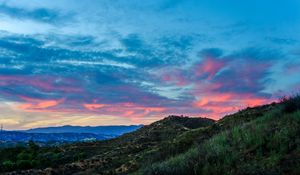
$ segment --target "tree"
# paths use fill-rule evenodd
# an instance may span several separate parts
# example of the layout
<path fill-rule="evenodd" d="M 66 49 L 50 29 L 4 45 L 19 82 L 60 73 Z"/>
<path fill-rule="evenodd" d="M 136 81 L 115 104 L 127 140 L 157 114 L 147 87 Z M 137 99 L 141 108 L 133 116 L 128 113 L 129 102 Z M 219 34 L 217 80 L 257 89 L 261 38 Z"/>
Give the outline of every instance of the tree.
<path fill-rule="evenodd" d="M 31 152 L 36 153 L 39 149 L 40 148 L 34 141 L 30 140 L 28 143 L 29 148 Z"/>

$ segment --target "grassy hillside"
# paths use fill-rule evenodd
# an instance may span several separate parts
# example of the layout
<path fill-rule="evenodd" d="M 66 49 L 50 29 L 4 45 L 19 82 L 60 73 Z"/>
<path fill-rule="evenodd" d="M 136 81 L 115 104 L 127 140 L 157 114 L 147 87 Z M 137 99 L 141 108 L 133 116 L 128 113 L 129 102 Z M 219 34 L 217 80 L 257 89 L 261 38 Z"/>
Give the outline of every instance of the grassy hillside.
<path fill-rule="evenodd" d="M 281 103 L 276 103 L 243 110 L 231 115 L 226 116 L 217 122 L 208 119 L 171 116 L 147 126 L 145 126 L 134 132 L 126 134 L 118 138 L 105 141 L 89 143 L 78 143 L 55 148 L 38 148 L 34 154 L 38 157 L 48 158 L 54 152 L 56 160 L 53 162 L 49 161 L 47 165 L 41 164 L 19 169 L 37 168 L 26 171 L 20 171 L 16 173 L 31 174 L 127 174 L 137 175 L 142 174 L 156 175 L 211 174 L 254 174 L 267 174 L 278 175 L 282 174 L 295 175 L 300 175 L 300 96 L 288 99 L 283 99 Z M 7 160 L 11 161 L 10 163 L 16 166 L 21 156 L 17 156 L 16 159 L 10 160 L 7 156 L 5 161 L 1 157 L 2 167 L 7 166 Z M 32 146 L 10 155 L 17 155 L 34 149 L 32 144 Z M 11 151 L 6 150 L 1 153 L 7 154 Z M 33 159 L 35 162 L 40 160 Z M 42 169 L 46 167 L 52 168 Z"/>
<path fill-rule="evenodd" d="M 212 137 L 203 140 L 184 153 L 175 156 L 163 161 L 157 162 L 145 167 L 136 174 L 155 174 L 159 175 L 170 174 L 174 175 L 191 174 L 203 174 L 207 175 L 212 174 L 238 174 L 242 175 L 249 174 L 269 174 L 275 175 L 277 174 L 300 175 L 300 97 L 296 97 L 291 99 L 286 99 L 280 104 L 274 104 L 245 110 L 224 118 L 213 126 L 205 129 L 209 133 L 212 128 L 218 128 L 219 132 L 215 132 Z M 194 138 L 198 140 L 202 133 Z"/>

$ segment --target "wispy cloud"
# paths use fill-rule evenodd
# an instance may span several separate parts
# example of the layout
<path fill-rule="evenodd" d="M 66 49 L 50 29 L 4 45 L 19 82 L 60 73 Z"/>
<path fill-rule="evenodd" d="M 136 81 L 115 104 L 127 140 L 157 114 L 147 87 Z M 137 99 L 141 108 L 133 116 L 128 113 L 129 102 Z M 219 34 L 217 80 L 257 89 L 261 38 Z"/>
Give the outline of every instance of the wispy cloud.
<path fill-rule="evenodd" d="M 70 19 L 71 15 L 69 14 L 61 14 L 58 10 L 54 10 L 45 8 L 27 9 L 16 7 L 10 6 L 5 3 L 1 3 L 0 6 L 0 14 L 13 18 L 15 18 L 21 20 L 32 20 L 34 21 L 46 23 L 57 24 L 64 21 L 62 20 L 66 18 L 66 17 Z"/>

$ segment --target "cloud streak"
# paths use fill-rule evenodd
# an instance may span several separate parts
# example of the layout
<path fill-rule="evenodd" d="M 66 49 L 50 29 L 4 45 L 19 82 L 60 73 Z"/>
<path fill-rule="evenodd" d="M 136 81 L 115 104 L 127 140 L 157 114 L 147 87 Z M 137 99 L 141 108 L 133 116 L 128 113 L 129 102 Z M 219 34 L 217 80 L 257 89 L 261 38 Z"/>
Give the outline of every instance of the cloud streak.
<path fill-rule="evenodd" d="M 7 5 L 6 3 L 1 3 L 0 6 L 0 14 L 2 14 L 12 18 L 15 18 L 19 20 L 31 20 L 44 23 L 59 24 L 57 23 L 63 22 L 63 19 L 67 17 L 69 18 L 71 17 L 69 13 L 68 17 L 67 15 L 60 14 L 57 10 L 53 10 L 45 8 L 27 9 L 20 8 Z"/>

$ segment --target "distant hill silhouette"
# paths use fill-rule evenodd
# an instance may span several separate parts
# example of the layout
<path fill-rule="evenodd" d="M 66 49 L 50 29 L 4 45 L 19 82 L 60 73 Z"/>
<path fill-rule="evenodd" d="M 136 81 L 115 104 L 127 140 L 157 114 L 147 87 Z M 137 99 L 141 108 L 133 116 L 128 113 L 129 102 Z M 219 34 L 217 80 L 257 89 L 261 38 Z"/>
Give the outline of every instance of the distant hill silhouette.
<path fill-rule="evenodd" d="M 6 141 L 4 146 L 4 142 L 0 147 L 3 147 L 6 145 L 15 145 L 20 142 L 27 142 L 30 140 L 43 143 L 52 142 L 56 143 L 75 142 L 90 141 L 110 139 L 121 135 L 130 132 L 134 131 L 142 127 L 142 125 L 116 126 L 98 126 L 94 127 L 88 126 L 74 126 L 66 125 L 68 126 L 54 127 L 36 128 L 28 130 L 20 131 L 2 131 L 0 134 L 0 141 Z"/>
<path fill-rule="evenodd" d="M 32 140 L 36 142 L 44 142 L 42 143 L 51 142 L 75 142 L 91 140 L 103 140 L 111 138 L 116 136 L 109 135 L 105 135 L 89 133 L 70 133 L 72 132 L 66 133 L 31 133 L 12 131 L 4 131 L 1 133 L 1 137 L 2 141 L 9 142 L 27 142 L 30 140 Z"/>
<path fill-rule="evenodd" d="M 52 127 L 36 128 L 23 131 L 23 132 L 32 133 L 90 133 L 95 134 L 110 135 L 114 135 L 118 136 L 126 133 L 134 131 L 137 129 L 141 128 L 143 125 L 131 125 L 125 126 L 125 125 L 105 126 L 76 126 L 66 125 L 64 126 Z"/>

